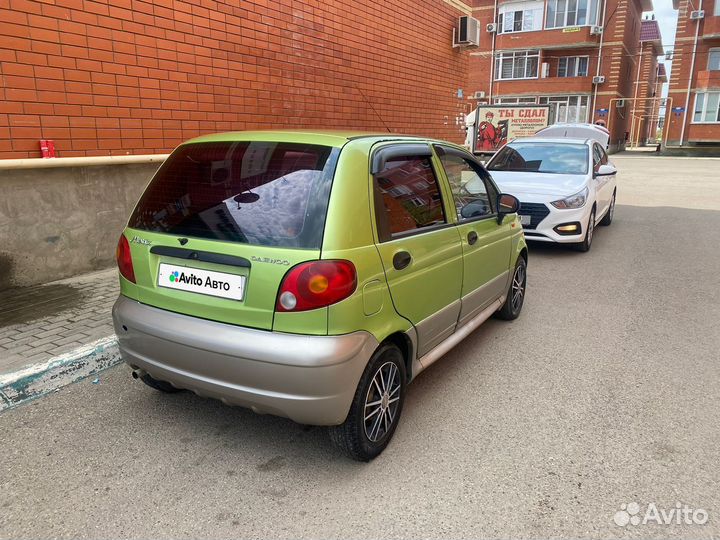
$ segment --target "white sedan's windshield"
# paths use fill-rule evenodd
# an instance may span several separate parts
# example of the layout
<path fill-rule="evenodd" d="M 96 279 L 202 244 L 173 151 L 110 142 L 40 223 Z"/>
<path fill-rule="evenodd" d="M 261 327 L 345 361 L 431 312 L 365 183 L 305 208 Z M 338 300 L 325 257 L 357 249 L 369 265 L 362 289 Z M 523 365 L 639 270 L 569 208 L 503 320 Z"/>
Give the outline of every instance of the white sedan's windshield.
<path fill-rule="evenodd" d="M 587 174 L 588 160 L 588 147 L 583 144 L 549 143 L 530 143 L 514 142 L 503 147 L 491 161 L 488 170 L 503 171 L 535 172 L 561 174 Z"/>

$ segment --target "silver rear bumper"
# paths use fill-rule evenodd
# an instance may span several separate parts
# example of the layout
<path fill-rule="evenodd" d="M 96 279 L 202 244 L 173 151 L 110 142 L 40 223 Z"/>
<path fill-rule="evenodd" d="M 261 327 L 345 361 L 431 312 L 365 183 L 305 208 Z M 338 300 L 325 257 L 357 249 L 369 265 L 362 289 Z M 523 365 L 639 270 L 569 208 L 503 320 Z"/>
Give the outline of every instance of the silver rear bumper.
<path fill-rule="evenodd" d="M 359 380 L 368 361 L 378 345 L 374 336 L 364 331 L 338 336 L 306 336 L 259 330 L 210 321 L 151 307 L 120 295 L 113 308 L 113 318 L 122 359 L 133 367 L 145 370 L 153 377 L 204 396 L 215 398 L 229 404 L 247 407 L 257 412 L 287 417 L 299 423 L 318 425 L 337 425 L 345 420 Z"/>

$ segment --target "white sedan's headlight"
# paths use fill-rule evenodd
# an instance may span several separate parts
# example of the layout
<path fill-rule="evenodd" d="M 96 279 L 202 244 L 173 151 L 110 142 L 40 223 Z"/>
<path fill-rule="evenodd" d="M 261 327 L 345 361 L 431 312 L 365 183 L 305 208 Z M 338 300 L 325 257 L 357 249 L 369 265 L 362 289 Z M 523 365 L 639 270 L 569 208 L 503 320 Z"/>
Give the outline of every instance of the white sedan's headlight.
<path fill-rule="evenodd" d="M 579 192 L 566 198 L 559 200 L 551 202 L 552 205 L 559 209 L 575 209 L 583 207 L 586 203 L 589 192 L 587 187 Z"/>

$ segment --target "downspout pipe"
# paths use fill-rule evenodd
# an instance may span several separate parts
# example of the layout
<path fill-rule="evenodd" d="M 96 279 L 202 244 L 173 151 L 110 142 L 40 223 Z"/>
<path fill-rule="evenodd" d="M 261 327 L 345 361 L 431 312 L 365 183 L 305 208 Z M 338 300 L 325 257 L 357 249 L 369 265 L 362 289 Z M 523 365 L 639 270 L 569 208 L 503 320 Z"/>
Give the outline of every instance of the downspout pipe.
<path fill-rule="evenodd" d="M 636 115 L 638 94 L 640 80 L 640 76 L 642 68 L 644 48 L 644 42 L 640 42 L 640 54 L 638 60 L 637 73 L 636 77 L 632 113 L 633 121 L 631 125 L 631 131 L 630 142 L 631 148 L 634 144 L 634 141 L 638 135 L 637 131 L 639 131 L 641 126 L 639 121 L 636 131 L 634 119 Z"/>
<path fill-rule="evenodd" d="M 491 59 L 490 74 L 489 97 L 488 101 L 491 106 L 493 102 L 494 78 L 494 60 L 496 37 L 498 29 L 496 26 L 496 32 L 492 33 L 491 54 L 490 61 Z M 498 0 L 495 0 L 494 4 L 493 19 L 493 23 L 497 25 L 498 23 Z"/>
<path fill-rule="evenodd" d="M 600 20 L 602 22 L 602 26 L 603 30 L 600 35 L 600 40 L 598 52 L 598 58 L 596 72 L 596 76 L 600 76 L 601 72 L 602 53 L 605 30 L 605 18 L 606 14 L 607 0 L 604 0 L 602 8 L 602 16 Z M 598 85 L 594 85 L 593 98 L 591 113 L 591 122 L 595 115 L 598 87 Z"/>
<path fill-rule="evenodd" d="M 697 45 L 699 37 L 701 19 L 696 20 L 696 28 L 691 59 L 690 72 L 686 94 L 685 104 L 683 116 L 683 124 L 681 130 L 679 145 L 682 146 L 684 141 L 686 126 L 688 122 L 689 104 L 691 90 L 694 73 L 695 60 L 696 60 Z M 699 0 L 699 5 L 698 10 L 702 10 L 703 1 Z M 687 15 L 687 8 L 686 10 L 686 17 Z"/>

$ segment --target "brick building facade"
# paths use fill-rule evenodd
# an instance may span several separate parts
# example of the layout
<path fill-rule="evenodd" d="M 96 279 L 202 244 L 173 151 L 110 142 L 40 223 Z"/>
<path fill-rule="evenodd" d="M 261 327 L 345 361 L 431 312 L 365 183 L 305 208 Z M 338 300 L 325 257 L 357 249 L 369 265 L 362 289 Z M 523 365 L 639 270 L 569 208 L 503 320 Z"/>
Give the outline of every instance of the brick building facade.
<path fill-rule="evenodd" d="M 720 147 L 720 0 L 674 0 L 673 5 L 679 11 L 673 55 L 673 63 L 668 96 L 673 99 L 667 111 L 666 121 L 668 125 L 667 146 L 709 146 Z"/>
<path fill-rule="evenodd" d="M 465 134 L 456 121 L 466 103 L 458 98 L 458 89 L 467 81 L 468 52 L 452 48 L 453 29 L 460 15 L 472 13 L 470 5 L 459 0 L 357 0 L 349 3 L 338 0 L 194 0 L 162 2 L 135 0 L 3 0 L 0 9 L 0 158 L 40 157 L 39 139 L 53 139 L 60 157 L 78 156 L 163 153 L 186 139 L 202 133 L 261 128 L 350 128 L 404 132 L 463 142 Z"/>
<path fill-rule="evenodd" d="M 635 89 L 632 102 L 628 102 L 631 118 L 630 140 L 635 144 L 642 145 L 655 142 L 661 102 L 662 86 L 667 80 L 664 64 L 658 62 L 658 56 L 664 55 L 664 51 L 659 24 L 653 17 L 641 20 L 639 62 L 637 68 Z"/>
<path fill-rule="evenodd" d="M 479 49 L 471 53 L 469 91 L 485 93 L 484 101 L 490 103 L 537 103 L 550 105 L 550 122 L 602 122 L 611 130 L 611 149 L 622 147 L 631 129 L 630 113 L 626 107 L 618 107 L 617 98 L 634 98 L 637 83 L 636 76 L 639 68 L 640 46 L 639 38 L 642 12 L 652 10 L 651 0 L 498 0 L 473 0 L 473 14 L 481 23 L 481 44 Z M 494 31 L 489 31 L 489 24 L 495 24 Z M 602 82 L 592 82 L 599 75 Z"/>

